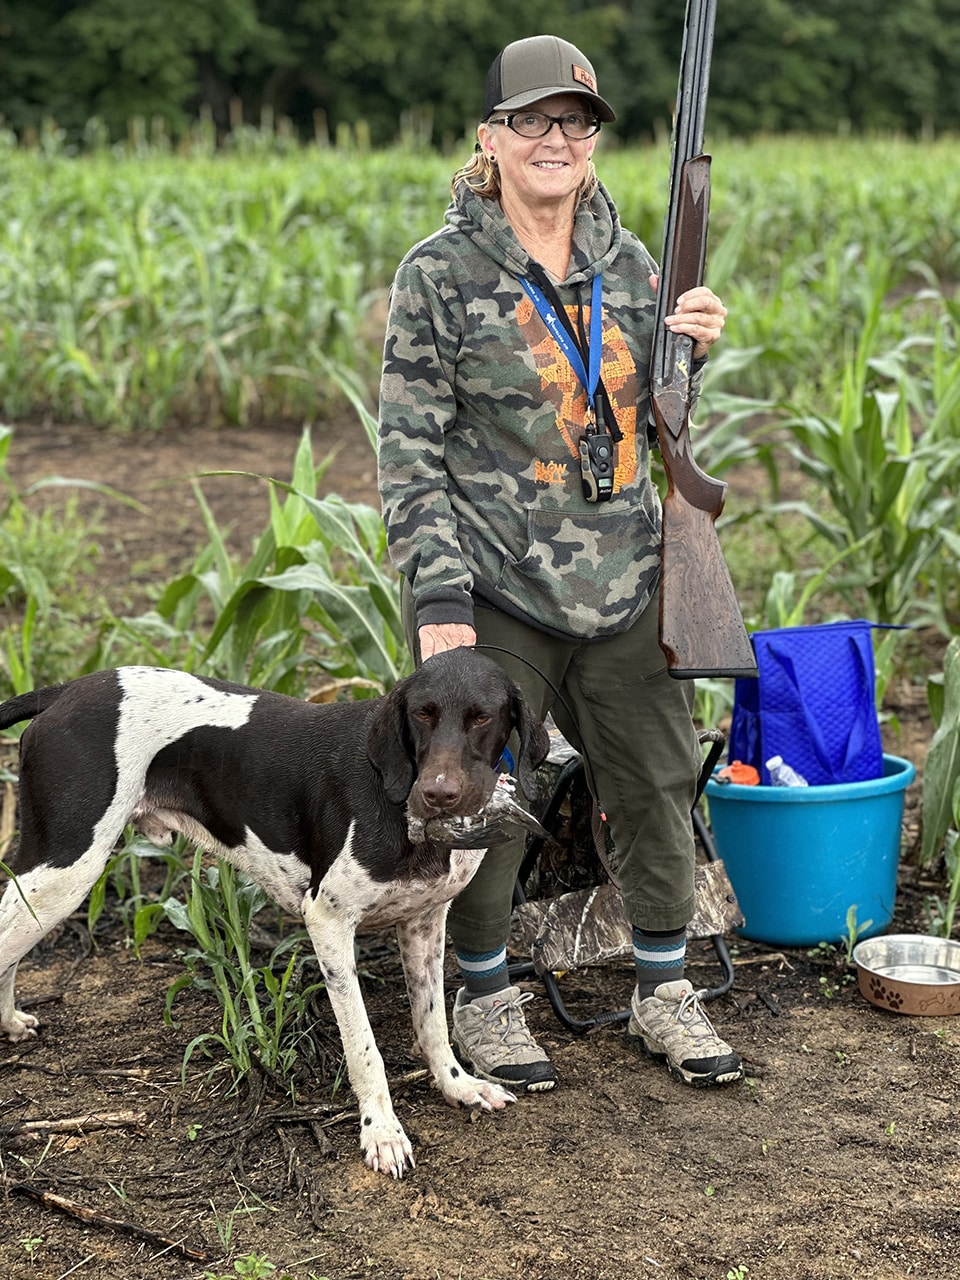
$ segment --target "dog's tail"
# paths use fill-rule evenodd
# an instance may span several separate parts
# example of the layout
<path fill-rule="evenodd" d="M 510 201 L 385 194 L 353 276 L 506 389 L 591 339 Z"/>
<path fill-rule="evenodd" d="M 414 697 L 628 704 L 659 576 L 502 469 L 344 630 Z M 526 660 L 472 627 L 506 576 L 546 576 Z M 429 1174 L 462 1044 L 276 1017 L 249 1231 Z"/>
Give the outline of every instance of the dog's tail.
<path fill-rule="evenodd" d="M 60 684 L 39 689 L 22 694 L 0 705 L 0 730 L 8 728 L 22 721 L 32 719 L 53 704 L 63 693 L 66 684 Z"/>

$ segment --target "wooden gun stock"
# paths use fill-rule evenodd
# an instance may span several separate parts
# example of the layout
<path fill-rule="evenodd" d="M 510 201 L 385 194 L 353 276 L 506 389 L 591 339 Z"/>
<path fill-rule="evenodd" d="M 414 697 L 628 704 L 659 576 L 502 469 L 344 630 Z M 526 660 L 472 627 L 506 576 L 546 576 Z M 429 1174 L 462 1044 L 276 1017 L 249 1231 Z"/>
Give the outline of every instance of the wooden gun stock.
<path fill-rule="evenodd" d="M 663 505 L 659 614 L 660 640 L 670 674 L 676 678 L 756 676 L 756 663 L 714 524 L 722 511 L 727 486 L 703 472 L 694 461 L 689 431 L 693 340 L 667 331 L 662 320 L 675 309 L 677 297 L 703 281 L 709 208 L 710 158 L 701 152 L 716 0 L 688 0 L 671 176 L 670 201 L 666 221 L 651 372 L 652 411 L 668 486 Z"/>
<path fill-rule="evenodd" d="M 686 425 L 676 443 L 664 448 L 663 459 L 669 485 L 662 510 L 661 574 L 659 605 L 660 645 L 666 655 L 669 673 L 676 678 L 756 676 L 757 670 L 753 650 L 746 633 L 731 579 L 714 525 L 722 509 L 727 485 L 705 474 L 696 464 L 690 450 Z M 658 430 L 662 432 L 660 413 L 656 411 Z"/>

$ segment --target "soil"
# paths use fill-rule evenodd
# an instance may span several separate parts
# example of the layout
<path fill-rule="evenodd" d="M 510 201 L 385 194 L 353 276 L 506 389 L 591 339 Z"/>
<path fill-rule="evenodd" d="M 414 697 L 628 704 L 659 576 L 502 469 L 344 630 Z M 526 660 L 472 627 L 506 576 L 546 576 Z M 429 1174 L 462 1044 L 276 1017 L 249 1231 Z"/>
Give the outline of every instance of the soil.
<path fill-rule="evenodd" d="M 311 1044 L 295 1076 L 295 1096 L 263 1074 L 232 1093 L 228 1072 L 195 1054 L 181 1079 L 182 1056 L 193 1037 L 219 1026 L 214 997 L 196 990 L 177 999 L 174 1026 L 162 1019 L 166 989 L 181 973 L 182 936 L 166 924 L 135 954 L 116 905 L 109 903 L 90 940 L 82 913 L 34 950 L 21 966 L 19 997 L 42 1018 L 41 1035 L 26 1045 L 0 1045 L 0 1274 L 13 1280 L 128 1280 L 269 1274 L 249 1261 L 256 1254 L 296 1280 L 377 1276 L 385 1280 L 820 1280 L 948 1280 L 960 1254 L 960 1024 L 956 1019 L 914 1018 L 883 1011 L 864 1001 L 841 948 L 777 949 L 731 937 L 735 985 L 710 1006 L 711 1018 L 746 1061 L 746 1082 L 723 1090 L 692 1091 L 628 1049 L 617 1024 L 580 1038 L 564 1030 L 534 977 L 527 1019 L 557 1065 L 562 1086 L 490 1116 L 451 1112 L 417 1071 L 400 968 L 391 938 L 364 943 L 361 958 L 365 993 L 401 1120 L 414 1143 L 417 1168 L 398 1183 L 364 1169 L 351 1094 L 339 1077 L 340 1048 L 333 1016 L 321 995 Z M 82 503 L 102 506 L 100 585 L 135 596 L 187 566 L 206 539 L 185 475 L 223 467 L 289 478 L 298 430 L 186 431 L 123 438 L 82 428 L 20 427 L 7 462 L 18 486 L 51 474 L 103 480 L 148 504 L 144 514 L 83 494 Z M 238 550 L 245 551 L 267 521 L 267 488 L 260 480 L 204 479 L 203 492 Z M 905 675 L 888 688 L 885 746 L 921 765 L 931 731 L 921 682 Z M 908 791 L 895 931 L 928 930 L 923 903 L 940 886 L 921 877 L 912 855 L 918 828 L 919 785 Z M 630 969 L 614 964 L 567 974 L 560 987 L 575 1016 L 624 1007 L 630 992 Z M 328 474 L 327 488 L 375 503 L 373 460 L 359 429 Z M 698 985 L 716 985 L 717 962 L 709 942 L 691 945 L 691 976 Z M 317 460 L 346 434 L 331 427 L 312 431 Z M 63 1201 L 80 1206 L 87 1220 L 63 1212 Z M 40 1122 L 32 1136 L 15 1130 L 25 1121 Z M 58 1133 L 54 1121 L 81 1121 Z"/>

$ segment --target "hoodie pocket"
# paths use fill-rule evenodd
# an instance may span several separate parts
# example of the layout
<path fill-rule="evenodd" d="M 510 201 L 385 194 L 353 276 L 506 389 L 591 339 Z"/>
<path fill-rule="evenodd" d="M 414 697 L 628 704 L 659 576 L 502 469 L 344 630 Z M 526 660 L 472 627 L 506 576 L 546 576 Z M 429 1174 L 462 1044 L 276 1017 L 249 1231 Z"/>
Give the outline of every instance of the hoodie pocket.
<path fill-rule="evenodd" d="M 645 606 L 655 585 L 659 566 L 659 528 L 647 508 L 614 500 L 595 511 L 570 516 L 558 511 L 534 509 L 527 512 L 527 548 L 520 560 L 503 559 L 496 591 L 528 615 L 544 624 L 579 635 L 593 635 L 624 627 Z"/>

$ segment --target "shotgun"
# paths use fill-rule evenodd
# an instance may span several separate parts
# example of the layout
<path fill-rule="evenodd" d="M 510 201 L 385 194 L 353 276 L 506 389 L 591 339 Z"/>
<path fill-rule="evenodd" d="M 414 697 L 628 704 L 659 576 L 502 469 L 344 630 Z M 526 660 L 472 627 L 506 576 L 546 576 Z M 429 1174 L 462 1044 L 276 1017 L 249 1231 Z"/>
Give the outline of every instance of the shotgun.
<path fill-rule="evenodd" d="M 669 673 L 676 678 L 756 676 L 758 670 L 714 525 L 724 506 L 726 484 L 704 473 L 694 461 L 689 432 L 693 339 L 667 331 L 663 322 L 681 294 L 703 282 L 710 192 L 710 157 L 701 153 L 717 0 L 688 0 L 672 148 L 668 210 L 666 216 L 651 367 L 651 407 L 668 488 L 663 503 L 659 613 L 660 645 L 666 655 Z"/>

